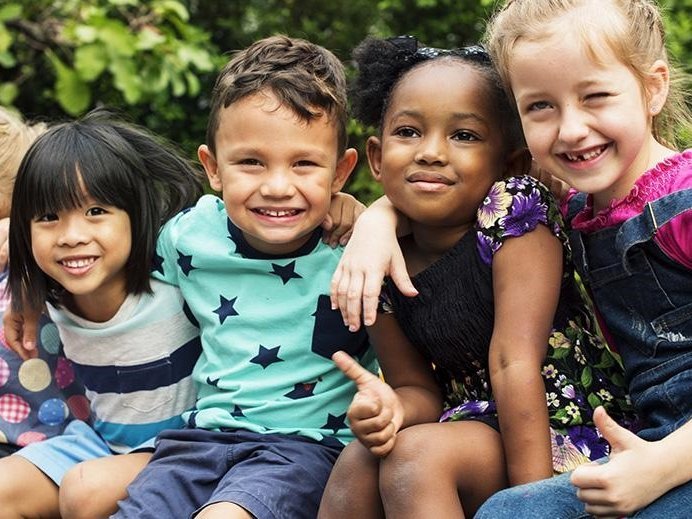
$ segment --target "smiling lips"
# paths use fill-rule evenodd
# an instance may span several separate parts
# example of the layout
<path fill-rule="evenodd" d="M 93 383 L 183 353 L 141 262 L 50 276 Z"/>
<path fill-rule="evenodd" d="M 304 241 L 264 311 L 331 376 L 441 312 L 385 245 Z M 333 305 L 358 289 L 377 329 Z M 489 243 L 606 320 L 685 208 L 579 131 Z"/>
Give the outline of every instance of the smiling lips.
<path fill-rule="evenodd" d="M 454 183 L 452 180 L 438 173 L 424 172 L 416 172 L 406 177 L 406 181 L 413 183 L 427 183 L 434 184 L 453 185 Z"/>
<path fill-rule="evenodd" d="M 97 261 L 98 257 L 96 256 L 84 256 L 79 258 L 73 257 L 60 260 L 57 262 L 69 273 L 75 275 L 80 275 L 90 271 L 90 267 Z"/>

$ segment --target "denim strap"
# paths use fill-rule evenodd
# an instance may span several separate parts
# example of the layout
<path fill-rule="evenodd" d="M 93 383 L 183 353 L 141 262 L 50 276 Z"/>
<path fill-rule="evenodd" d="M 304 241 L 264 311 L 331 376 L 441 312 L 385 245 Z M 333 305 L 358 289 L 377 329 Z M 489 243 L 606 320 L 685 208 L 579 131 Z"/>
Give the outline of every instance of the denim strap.
<path fill-rule="evenodd" d="M 692 189 L 689 188 L 671 193 L 651 202 L 647 202 L 642 213 L 624 222 L 618 231 L 615 240 L 615 248 L 624 260 L 630 249 L 637 244 L 651 240 L 661 227 L 680 214 L 692 209 Z"/>

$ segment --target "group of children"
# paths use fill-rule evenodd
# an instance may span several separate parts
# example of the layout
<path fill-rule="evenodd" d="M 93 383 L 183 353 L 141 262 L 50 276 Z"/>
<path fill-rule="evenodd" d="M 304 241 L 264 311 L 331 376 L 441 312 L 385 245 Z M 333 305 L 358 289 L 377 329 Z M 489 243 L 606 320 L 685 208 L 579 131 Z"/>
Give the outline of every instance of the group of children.
<path fill-rule="evenodd" d="M 9 284 L 12 308 L 4 318 L 6 340 L 28 363 L 37 357 L 33 324 L 44 305 L 64 345 L 59 349 L 90 401 L 90 416 L 67 422 L 67 405 L 53 435 L 0 460 L 0 504 L 6 517 L 195 517 L 199 518 L 480 517 L 687 516 L 691 500 L 692 355 L 690 285 L 692 262 L 692 152 L 673 149 L 674 122 L 690 125 L 689 112 L 672 87 L 660 13 L 649 0 L 508 0 L 490 21 L 486 45 L 446 50 L 422 46 L 413 38 L 367 39 L 353 51 L 357 70 L 351 100 L 356 118 L 377 130 L 365 147 L 372 174 L 386 194 L 356 220 L 361 206 L 340 191 L 356 164 L 357 152 L 347 146 L 347 90 L 343 65 L 326 49 L 302 40 L 275 35 L 234 54 L 214 85 L 206 140 L 197 153 L 215 195 L 201 195 L 200 175 L 172 149 L 141 129 L 99 112 L 46 130 L 29 149 L 19 167 L 11 204 Z M 532 175 L 539 169 L 575 188 L 560 202 Z M 326 226 L 354 229 L 347 249 L 330 247 L 321 236 Z"/>

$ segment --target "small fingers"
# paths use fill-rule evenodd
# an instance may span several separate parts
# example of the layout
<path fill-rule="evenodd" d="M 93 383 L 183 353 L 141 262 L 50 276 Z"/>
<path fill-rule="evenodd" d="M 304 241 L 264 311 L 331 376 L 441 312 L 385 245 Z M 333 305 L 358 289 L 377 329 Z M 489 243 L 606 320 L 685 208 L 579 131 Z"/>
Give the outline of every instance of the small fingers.
<path fill-rule="evenodd" d="M 390 277 L 402 294 L 411 297 L 416 296 L 418 293 L 411 280 L 407 270 L 404 258 L 400 250 L 397 250 L 392 258 Z"/>
<path fill-rule="evenodd" d="M 378 377 L 364 368 L 348 354 L 342 351 L 337 351 L 332 356 L 332 360 L 341 371 L 350 379 L 355 382 L 359 390 L 354 397 L 354 402 L 370 399 L 379 402 L 378 398 L 367 386 L 373 383 L 382 383 Z"/>
<path fill-rule="evenodd" d="M 346 321 L 351 332 L 355 332 L 360 328 L 361 322 L 362 301 L 364 284 L 364 274 L 360 271 L 351 274 L 350 280 L 346 294 Z"/>
<path fill-rule="evenodd" d="M 364 279 L 362 305 L 363 313 L 363 321 L 366 326 L 370 326 L 374 324 L 376 319 L 380 293 L 382 285 L 382 280 L 377 276 L 369 276 Z"/>

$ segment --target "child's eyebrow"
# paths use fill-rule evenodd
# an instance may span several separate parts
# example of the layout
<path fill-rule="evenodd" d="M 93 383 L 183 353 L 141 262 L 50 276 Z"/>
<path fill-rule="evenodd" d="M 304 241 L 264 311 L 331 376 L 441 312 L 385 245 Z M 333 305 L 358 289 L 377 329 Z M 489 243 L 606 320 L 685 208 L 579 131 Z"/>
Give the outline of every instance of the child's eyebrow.
<path fill-rule="evenodd" d="M 477 113 L 475 112 L 453 112 L 451 115 L 452 118 L 456 120 L 474 120 L 486 124 L 486 119 Z M 392 115 L 392 119 L 399 117 L 406 116 L 417 118 L 423 117 L 423 113 L 415 110 L 402 110 L 393 114 Z"/>

